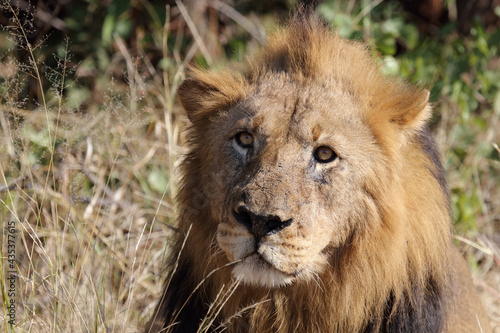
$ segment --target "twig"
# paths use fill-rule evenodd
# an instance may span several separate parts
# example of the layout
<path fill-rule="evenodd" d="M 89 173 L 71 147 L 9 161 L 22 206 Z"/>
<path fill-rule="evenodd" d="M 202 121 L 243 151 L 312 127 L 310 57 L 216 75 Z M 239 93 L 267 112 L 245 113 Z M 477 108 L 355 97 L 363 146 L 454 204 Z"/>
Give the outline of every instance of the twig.
<path fill-rule="evenodd" d="M 39 8 L 35 12 L 35 17 L 39 19 L 46 24 L 50 24 L 53 28 L 67 33 L 69 30 L 65 22 L 59 18 L 50 13 Z M 30 10 L 30 3 L 26 1 L 20 0 L 10 0 L 11 4 L 25 11 Z"/>
<path fill-rule="evenodd" d="M 463 237 L 456 235 L 455 234 L 454 238 L 471 246 L 490 256 L 494 256 L 494 252 L 490 249 L 488 247 L 482 246 L 478 244 L 477 243 Z"/>
<path fill-rule="evenodd" d="M 500 299 L 500 293 L 491 287 L 483 280 L 478 278 L 474 278 L 474 281 L 478 284 L 480 285 L 493 295 L 499 299 Z"/>
<path fill-rule="evenodd" d="M 232 7 L 225 3 L 221 1 L 216 0 L 212 0 L 208 2 L 209 6 L 215 9 L 224 14 L 230 18 L 241 26 L 248 32 L 257 40 L 262 44 L 264 44 L 266 40 L 265 39 L 265 33 L 263 29 L 255 24 L 237 11 Z"/>
<path fill-rule="evenodd" d="M 208 64 L 208 65 L 212 66 L 213 65 L 213 61 L 196 27 L 194 23 L 190 17 L 186 9 L 186 8 L 182 2 L 178 0 L 176 0 L 176 4 L 178 7 L 184 19 L 192 33 L 194 38 L 200 49 Z"/>
<path fill-rule="evenodd" d="M 370 3 L 370 5 L 366 6 L 354 19 L 352 22 L 352 23 L 354 26 L 358 24 L 361 20 L 361 19 L 367 15 L 377 6 L 381 3 L 382 3 L 383 0 L 375 0 Z"/>
<path fill-rule="evenodd" d="M 137 82 L 136 78 L 138 77 L 140 79 L 137 74 L 137 69 L 132 58 L 123 41 L 117 33 L 114 33 L 113 36 L 116 43 L 122 55 L 126 62 L 127 66 L 127 73 L 128 83 L 130 94 L 130 112 L 135 113 L 137 112 L 137 102 L 138 98 L 137 91 Z"/>
<path fill-rule="evenodd" d="M 27 178 L 25 176 L 21 176 L 11 181 L 10 184 L 0 184 L 0 192 L 12 191 L 13 190 L 18 187 L 22 187 L 17 184 Z M 3 168 L 2 170 L 2 175 L 3 173 Z"/>
<path fill-rule="evenodd" d="M 497 153 L 500 153 L 500 149 L 498 145 L 496 143 L 492 143 L 493 147 L 499 152 Z"/>

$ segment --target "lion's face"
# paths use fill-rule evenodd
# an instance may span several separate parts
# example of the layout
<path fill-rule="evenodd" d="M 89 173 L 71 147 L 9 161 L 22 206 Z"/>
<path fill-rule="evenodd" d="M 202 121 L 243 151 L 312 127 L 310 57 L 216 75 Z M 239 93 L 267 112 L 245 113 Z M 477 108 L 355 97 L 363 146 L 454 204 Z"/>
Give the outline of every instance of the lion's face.
<path fill-rule="evenodd" d="M 212 117 L 208 130 L 206 158 L 208 159 L 211 188 L 206 189 L 214 219 L 219 222 L 217 228 L 217 243 L 230 261 L 237 261 L 232 272 L 245 283 L 269 287 L 285 285 L 300 279 L 305 280 L 313 278 L 328 265 L 329 252 L 347 242 L 353 229 L 360 226 L 367 214 L 376 210 L 368 193 L 363 190 L 364 179 L 371 170 L 379 152 L 368 126 L 364 124 L 360 107 L 350 95 L 332 87 L 305 87 L 275 76 L 261 82 L 248 97 L 225 112 L 220 112 Z"/>

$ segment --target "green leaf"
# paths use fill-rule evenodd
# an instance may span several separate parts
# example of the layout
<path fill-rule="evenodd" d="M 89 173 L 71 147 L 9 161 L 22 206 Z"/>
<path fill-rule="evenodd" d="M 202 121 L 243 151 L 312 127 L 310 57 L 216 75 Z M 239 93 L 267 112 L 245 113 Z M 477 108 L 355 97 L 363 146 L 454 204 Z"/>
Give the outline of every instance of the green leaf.
<path fill-rule="evenodd" d="M 110 46 L 113 40 L 113 33 L 116 32 L 122 37 L 124 37 L 132 31 L 131 22 L 125 22 L 124 18 L 120 19 L 118 18 L 130 8 L 130 0 L 113 0 L 107 9 L 101 31 L 102 31 L 102 41 L 104 46 Z M 121 35 L 122 32 L 125 35 Z M 121 23 L 121 27 L 119 26 Z"/>
<path fill-rule="evenodd" d="M 112 40 L 113 31 L 115 30 L 116 21 L 116 17 L 113 15 L 107 15 L 104 20 L 102 27 L 102 33 L 101 38 L 102 36 L 102 42 L 104 46 L 108 46 L 111 44 Z"/>
<path fill-rule="evenodd" d="M 121 20 L 117 22 L 115 29 L 116 33 L 122 38 L 128 38 L 132 33 L 133 29 L 132 22 L 129 20 Z"/>
<path fill-rule="evenodd" d="M 388 33 L 384 33 L 376 42 L 378 50 L 383 54 L 386 55 L 394 55 L 396 52 L 396 39 L 392 35 Z"/>
<path fill-rule="evenodd" d="M 148 174 L 148 183 L 150 187 L 154 190 L 159 193 L 163 193 L 169 184 L 168 179 L 166 172 L 158 170 L 154 170 Z"/>
<path fill-rule="evenodd" d="M 382 71 L 386 74 L 389 75 L 397 75 L 400 71 L 400 66 L 397 60 L 392 56 L 385 56 L 383 59 Z"/>
<path fill-rule="evenodd" d="M 392 35 L 394 37 L 399 37 L 403 28 L 404 24 L 402 20 L 398 18 L 393 18 L 395 19 L 390 19 L 382 23 L 382 30 L 384 33 Z"/>
<path fill-rule="evenodd" d="M 419 42 L 419 34 L 418 30 L 416 26 L 409 24 L 405 24 L 401 30 L 401 36 L 403 39 L 405 43 L 408 50 L 412 50 L 416 48 L 418 46 Z"/>

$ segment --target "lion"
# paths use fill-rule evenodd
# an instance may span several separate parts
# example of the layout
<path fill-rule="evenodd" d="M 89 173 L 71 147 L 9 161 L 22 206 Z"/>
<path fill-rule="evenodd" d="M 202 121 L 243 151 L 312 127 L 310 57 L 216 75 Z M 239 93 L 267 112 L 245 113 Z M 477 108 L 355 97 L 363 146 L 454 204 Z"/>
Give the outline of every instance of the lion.
<path fill-rule="evenodd" d="M 465 262 L 453 244 L 449 200 L 442 164 L 426 125 L 431 115 L 428 90 L 382 74 L 363 42 L 344 40 L 313 15 L 299 11 L 288 24 L 270 36 L 266 45 L 240 65 L 218 71 L 192 69 L 177 93 L 191 125 L 188 134 L 189 151 L 179 168 L 183 174 L 178 197 L 178 232 L 174 237 L 164 289 L 150 324 L 149 331 L 174 332 L 397 332 L 486 332 L 490 329 Z"/>

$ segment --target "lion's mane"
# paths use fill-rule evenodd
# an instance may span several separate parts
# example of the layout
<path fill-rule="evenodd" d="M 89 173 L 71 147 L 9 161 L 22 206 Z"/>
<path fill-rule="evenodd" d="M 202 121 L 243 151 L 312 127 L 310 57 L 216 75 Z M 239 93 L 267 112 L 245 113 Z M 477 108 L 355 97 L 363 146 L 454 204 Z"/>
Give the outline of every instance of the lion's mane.
<path fill-rule="evenodd" d="M 189 76 L 179 89 L 179 96 L 192 124 L 189 134 L 189 152 L 180 167 L 182 178 L 178 199 L 178 232 L 174 236 L 164 291 L 152 321 L 152 329 L 179 332 L 216 331 L 225 328 L 231 332 L 441 332 L 445 327 L 449 299 L 453 297 L 451 228 L 449 202 L 442 167 L 432 139 L 424 126 L 430 115 L 427 90 L 412 86 L 381 74 L 365 44 L 342 39 L 317 20 L 300 12 L 284 27 L 270 37 L 264 48 L 249 58 L 241 68 L 216 71 L 191 70 Z M 232 274 L 232 265 L 217 245 L 216 234 L 218 221 L 214 220 L 214 213 L 222 199 L 213 201 L 211 194 L 214 181 L 205 161 L 215 158 L 207 153 L 206 146 L 213 144 L 213 130 L 208 125 L 214 114 L 237 104 L 251 94 L 253 88 L 261 77 L 285 75 L 298 84 L 321 86 L 332 84 L 338 89 L 357 98 L 365 112 L 364 120 L 372 131 L 375 142 L 383 154 L 383 160 L 371 172 L 369 179 L 360 190 L 372 202 L 353 225 L 342 245 L 327 249 L 329 268 L 316 273 L 315 278 L 274 288 L 238 284 Z"/>

